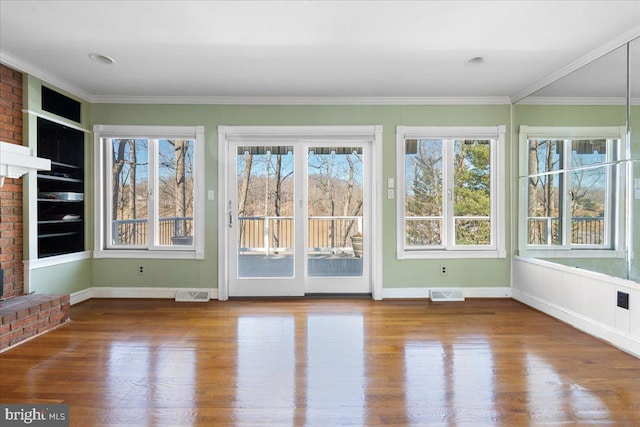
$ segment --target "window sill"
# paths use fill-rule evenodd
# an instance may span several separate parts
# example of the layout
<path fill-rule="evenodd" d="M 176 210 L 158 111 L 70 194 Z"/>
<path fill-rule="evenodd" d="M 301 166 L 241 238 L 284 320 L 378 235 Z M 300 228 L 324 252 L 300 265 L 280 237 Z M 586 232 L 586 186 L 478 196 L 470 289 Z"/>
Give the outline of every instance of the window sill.
<path fill-rule="evenodd" d="M 532 258 L 606 258 L 613 259 L 625 257 L 625 252 L 623 251 L 596 249 L 567 249 L 563 250 L 553 249 L 548 250 L 540 249 L 536 249 L 532 250 L 523 250 L 518 254 L 523 257 Z"/>
<path fill-rule="evenodd" d="M 204 253 L 193 250 L 163 250 L 159 251 L 139 250 L 133 250 L 129 249 L 123 250 L 114 249 L 112 250 L 98 250 L 94 251 L 94 258 L 111 259 L 124 259 L 128 258 L 145 259 L 171 259 L 200 260 L 204 259 Z"/>
<path fill-rule="evenodd" d="M 452 250 L 448 251 L 397 251 L 397 260 L 410 259 L 475 259 L 473 258 L 482 259 L 495 259 L 506 258 L 506 252 L 497 250 Z"/>

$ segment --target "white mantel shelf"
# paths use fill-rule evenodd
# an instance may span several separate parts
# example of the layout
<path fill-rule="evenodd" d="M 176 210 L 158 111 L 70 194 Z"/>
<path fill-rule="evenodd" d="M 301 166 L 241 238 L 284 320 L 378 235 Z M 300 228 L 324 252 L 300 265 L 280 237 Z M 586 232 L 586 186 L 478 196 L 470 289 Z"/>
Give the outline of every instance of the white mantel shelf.
<path fill-rule="evenodd" d="M 27 172 L 37 170 L 51 170 L 51 163 L 49 159 L 40 158 L 33 155 L 31 148 L 15 144 L 0 141 L 0 188 L 3 185 L 5 177 L 12 178 L 19 178 Z"/>

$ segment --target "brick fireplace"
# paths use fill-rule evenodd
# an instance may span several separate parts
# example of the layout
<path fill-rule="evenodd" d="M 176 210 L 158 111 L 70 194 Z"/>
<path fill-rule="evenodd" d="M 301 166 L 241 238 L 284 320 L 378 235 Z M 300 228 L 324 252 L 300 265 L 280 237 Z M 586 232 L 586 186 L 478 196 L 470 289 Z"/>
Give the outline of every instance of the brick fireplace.
<path fill-rule="evenodd" d="M 3 285 L 2 298 L 22 295 L 24 286 L 23 273 L 23 217 L 22 194 L 22 180 L 6 178 L 4 185 L 0 189 L 0 274 Z M 22 93 L 22 74 L 0 64 L 0 140 L 10 143 L 22 145 L 23 132 Z"/>
<path fill-rule="evenodd" d="M 22 178 L 16 179 L 7 178 L 0 190 L 0 281 L 2 292 L 0 292 L 0 352 L 8 348 L 57 326 L 69 320 L 69 295 L 24 295 L 23 248 L 23 194 Z M 12 144 L 23 145 L 23 84 L 22 73 L 0 64 L 0 140 Z"/>

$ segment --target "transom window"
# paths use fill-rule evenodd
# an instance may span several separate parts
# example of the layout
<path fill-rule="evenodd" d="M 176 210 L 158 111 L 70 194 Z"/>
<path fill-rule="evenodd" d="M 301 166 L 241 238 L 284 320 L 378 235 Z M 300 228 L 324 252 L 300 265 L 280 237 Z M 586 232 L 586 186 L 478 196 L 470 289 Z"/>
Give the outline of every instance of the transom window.
<path fill-rule="evenodd" d="M 500 180 L 504 163 L 504 126 L 486 127 L 398 127 L 397 133 L 398 185 L 398 258 L 474 256 L 475 257 L 504 257 L 504 179 Z"/>
<path fill-rule="evenodd" d="M 616 246 L 617 228 L 620 222 L 618 217 L 622 210 L 616 196 L 621 174 L 618 164 L 620 145 L 624 137 L 624 130 L 618 127 L 604 128 L 529 127 L 520 126 L 520 147 L 521 151 L 520 170 L 525 172 L 520 178 L 521 207 L 520 241 L 525 244 L 523 250 L 557 250 L 561 251 L 593 249 L 602 250 L 613 250 Z"/>
<path fill-rule="evenodd" d="M 98 126 L 96 133 L 96 185 L 100 187 L 96 194 L 102 194 L 96 200 L 100 233 L 96 235 L 96 250 L 103 256 L 115 255 L 123 250 L 171 255 L 170 250 L 182 257 L 189 252 L 198 252 L 201 247 L 196 231 L 201 225 L 202 198 L 197 196 L 202 187 L 200 183 L 202 172 L 197 159 L 202 157 L 202 129 L 194 127 L 158 127 Z"/>

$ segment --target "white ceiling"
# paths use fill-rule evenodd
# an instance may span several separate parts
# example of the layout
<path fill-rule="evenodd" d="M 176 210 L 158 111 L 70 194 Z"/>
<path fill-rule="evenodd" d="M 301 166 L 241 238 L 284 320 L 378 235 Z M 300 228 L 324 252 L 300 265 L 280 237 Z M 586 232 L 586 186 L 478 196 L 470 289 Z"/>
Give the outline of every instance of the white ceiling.
<path fill-rule="evenodd" d="M 256 97 L 341 98 L 371 98 L 506 97 L 519 94 L 548 75 L 627 34 L 640 33 L 640 0 L 624 1 L 56 1 L 0 0 L 0 62 L 45 79 L 85 99 L 100 102 L 128 99 Z M 110 56 L 117 61 L 111 65 L 92 63 L 87 54 L 94 52 Z M 477 56 L 486 56 L 486 62 L 478 66 L 467 66 L 464 61 Z"/>

